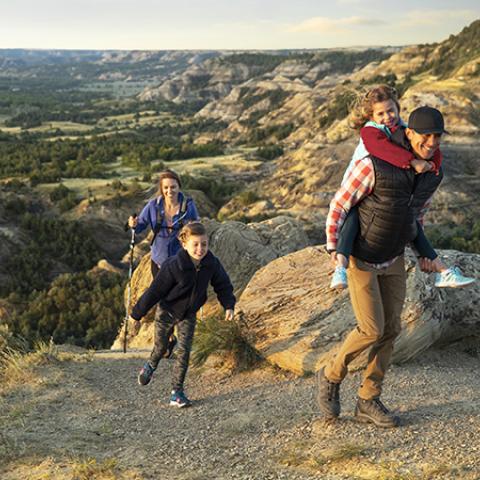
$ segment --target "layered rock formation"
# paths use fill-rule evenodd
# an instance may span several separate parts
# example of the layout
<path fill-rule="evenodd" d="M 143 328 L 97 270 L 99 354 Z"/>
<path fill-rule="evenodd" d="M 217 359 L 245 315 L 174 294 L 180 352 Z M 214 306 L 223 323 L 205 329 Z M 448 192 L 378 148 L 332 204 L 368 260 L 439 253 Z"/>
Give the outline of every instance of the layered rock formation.
<path fill-rule="evenodd" d="M 206 105 L 197 115 L 229 122 L 228 128 L 218 134 L 222 140 L 253 141 L 259 137 L 263 143 L 282 143 L 285 154 L 275 162 L 275 169 L 259 181 L 256 190 L 262 192 L 262 199 L 269 202 L 269 215 L 286 213 L 302 218 L 316 217 L 317 222 L 323 221 L 330 198 L 338 186 L 358 140 L 357 134 L 348 126 L 347 115 L 353 96 L 362 89 L 368 89 L 376 84 L 394 81 L 401 94 L 402 116 L 406 119 L 411 111 L 421 105 L 430 105 L 438 108 L 443 112 L 450 135 L 445 137 L 443 142 L 445 179 L 434 201 L 435 221 L 447 222 L 454 215 L 456 219 L 462 219 L 462 209 L 473 209 L 475 215 L 479 209 L 474 195 L 478 188 L 478 164 L 475 160 L 480 152 L 480 144 L 477 139 L 480 128 L 480 119 L 477 106 L 480 101 L 480 80 L 478 75 L 480 60 L 478 56 L 480 21 L 476 21 L 457 35 L 437 44 L 407 47 L 381 61 L 374 61 L 354 72 L 331 68 L 314 55 L 300 60 L 286 60 L 260 78 L 252 78 L 232 89 L 229 95 Z M 238 202 L 234 201 L 225 208 L 226 218 L 235 218 Z M 242 217 L 255 218 L 257 206 L 252 204 L 251 208 L 242 208 Z M 312 76 L 312 70 L 321 66 L 322 74 Z M 277 134 L 286 126 L 291 127 L 285 136 Z"/>
<path fill-rule="evenodd" d="M 251 343 L 263 357 L 273 364 L 300 375 L 318 370 L 336 350 L 348 332 L 356 326 L 347 291 L 340 293 L 329 289 L 331 268 L 328 255 L 315 247 L 309 247 L 275 260 L 257 272 L 244 290 L 237 307 L 237 319 Z M 411 256 L 407 260 L 407 295 L 402 318 L 402 332 L 396 341 L 393 362 L 401 363 L 415 357 L 437 342 L 449 342 L 480 333 L 480 282 L 463 289 L 438 289 L 434 287 L 432 278 L 421 272 Z M 474 275 L 480 270 L 480 255 L 464 254 L 454 251 L 439 251 L 441 255 L 449 265 L 458 264 L 467 274 Z M 353 364 L 353 368 L 361 366 L 366 358 L 362 357 Z"/>

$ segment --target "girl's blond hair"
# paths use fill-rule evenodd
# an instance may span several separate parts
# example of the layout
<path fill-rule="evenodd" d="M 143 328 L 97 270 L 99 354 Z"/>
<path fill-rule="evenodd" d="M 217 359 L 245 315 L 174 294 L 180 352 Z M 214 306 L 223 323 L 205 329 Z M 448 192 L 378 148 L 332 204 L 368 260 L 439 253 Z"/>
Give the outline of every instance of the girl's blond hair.
<path fill-rule="evenodd" d="M 159 173 L 158 180 L 158 189 L 156 194 L 157 198 L 159 196 L 163 196 L 162 187 L 162 181 L 165 179 L 170 179 L 175 180 L 178 184 L 181 189 L 181 182 L 180 178 L 178 174 L 172 170 L 167 170 L 163 171 Z"/>
<path fill-rule="evenodd" d="M 207 234 L 206 227 L 199 221 L 188 222 L 185 226 L 184 225 L 177 236 L 181 243 L 186 243 L 191 236 L 199 236 Z"/>
<path fill-rule="evenodd" d="M 351 127 L 358 130 L 362 128 L 367 121 L 371 120 L 373 113 L 373 106 L 375 103 L 393 100 L 399 111 L 400 111 L 400 106 L 398 100 L 398 95 L 396 89 L 388 85 L 381 85 L 359 93 L 353 105 L 349 120 Z"/>

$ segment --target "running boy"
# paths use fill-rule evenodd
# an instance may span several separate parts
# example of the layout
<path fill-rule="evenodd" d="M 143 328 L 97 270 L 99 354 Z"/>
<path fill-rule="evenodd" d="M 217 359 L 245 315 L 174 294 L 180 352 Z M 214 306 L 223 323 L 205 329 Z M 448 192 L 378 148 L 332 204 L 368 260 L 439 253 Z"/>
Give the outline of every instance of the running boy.
<path fill-rule="evenodd" d="M 397 129 L 405 127 L 399 115 L 400 108 L 395 89 L 386 85 L 372 88 L 364 97 L 359 99 L 351 114 L 352 128 L 360 128 L 361 138 L 343 178 L 346 179 L 350 171 L 358 160 L 370 154 L 397 167 L 406 169 L 412 168 L 419 174 L 431 171 L 439 173 L 442 159 L 442 155 L 439 149 L 434 152 L 430 161 L 415 158 L 414 153 L 392 142 L 391 138 Z M 332 277 L 331 288 L 344 289 L 347 285 L 346 269 L 348 265 L 348 260 L 353 248 L 353 244 L 359 228 L 357 208 L 353 208 L 347 216 L 338 237 L 336 246 L 327 245 L 328 250 L 334 253 L 336 266 Z M 474 278 L 464 277 L 457 267 L 447 268 L 440 259 L 424 235 L 423 228 L 421 222 L 417 220 L 417 235 L 413 241 L 413 245 L 419 256 L 432 260 L 436 271 L 435 286 L 440 287 L 460 287 L 468 285 L 474 282 Z M 427 204 L 422 213 L 428 208 Z M 330 224 L 327 229 L 334 227 Z"/>
<path fill-rule="evenodd" d="M 168 337 L 173 325 L 178 323 L 178 351 L 176 356 L 172 382 L 173 386 L 170 399 L 170 406 L 185 407 L 192 405 L 184 392 L 184 382 L 188 367 L 196 322 L 196 314 L 206 301 L 208 284 L 211 283 L 219 301 L 226 311 L 225 320 L 233 320 L 235 301 L 232 283 L 220 262 L 208 249 L 208 237 L 204 225 L 199 222 L 192 222 L 183 227 L 178 237 L 183 248 L 174 256 L 167 259 L 162 265 L 159 273 L 131 311 L 131 317 L 135 322 L 135 330 L 140 328 L 140 320 L 158 302 L 161 312 L 155 321 L 155 336 L 154 347 L 149 360 L 145 363 L 138 376 L 138 382 L 142 385 L 148 384 L 168 346 Z"/>

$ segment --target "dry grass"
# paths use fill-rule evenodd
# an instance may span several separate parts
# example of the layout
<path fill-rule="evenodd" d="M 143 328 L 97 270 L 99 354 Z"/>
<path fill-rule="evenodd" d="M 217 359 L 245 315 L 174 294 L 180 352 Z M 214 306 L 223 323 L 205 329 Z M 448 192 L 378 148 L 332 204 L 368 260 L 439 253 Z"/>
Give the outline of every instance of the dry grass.
<path fill-rule="evenodd" d="M 169 166 L 180 174 L 203 175 L 213 174 L 219 170 L 225 170 L 231 172 L 239 172 L 252 170 L 260 166 L 264 162 L 256 160 L 247 160 L 245 152 L 240 152 L 238 153 L 234 153 L 212 157 L 193 158 L 188 160 L 174 161 L 169 162 Z"/>
<path fill-rule="evenodd" d="M 135 469 L 125 469 L 121 467 L 116 459 L 112 458 L 100 460 L 90 457 L 86 458 L 72 458 L 59 461 L 52 458 L 47 458 L 39 463 L 34 460 L 24 462 L 20 461 L 11 466 L 2 476 L 2 480 L 15 480 L 19 479 L 32 480 L 142 480 L 143 478 Z"/>
<path fill-rule="evenodd" d="M 364 446 L 352 443 L 345 443 L 322 449 L 310 440 L 289 444 L 283 451 L 279 461 L 283 465 L 312 472 L 316 475 L 336 474 L 347 475 L 350 480 L 411 480 L 472 479 L 475 477 L 469 477 L 467 472 L 450 465 L 443 464 L 439 465 L 431 465 L 427 464 L 416 466 L 413 471 L 400 463 L 387 461 L 377 463 L 368 457 L 373 453 L 371 449 Z"/>
<path fill-rule="evenodd" d="M 358 465 L 350 470 L 355 480 L 454 480 L 452 479 L 467 480 L 477 480 L 479 476 L 474 472 L 470 472 L 463 467 L 459 467 L 454 465 L 442 464 L 435 465 L 427 464 L 418 464 L 413 467 L 406 467 L 400 463 L 387 461 L 383 462 L 375 463 L 368 461 L 365 464 Z"/>
<path fill-rule="evenodd" d="M 468 472 L 451 465 L 442 464 L 438 465 L 431 465 L 427 464 L 417 465 L 413 468 L 408 468 L 398 462 L 382 461 L 377 463 L 368 457 L 372 450 L 364 446 L 350 443 L 340 444 L 327 449 L 320 449 L 309 440 L 291 444 L 284 450 L 279 462 L 284 465 L 313 472 L 317 475 L 335 474 L 348 475 L 349 480 L 438 480 L 451 479 L 474 480 L 475 476 L 469 476 Z"/>
<path fill-rule="evenodd" d="M 106 479 L 118 478 L 117 474 L 118 472 L 117 467 L 118 461 L 114 459 L 107 459 L 102 462 L 98 462 L 96 458 L 89 458 L 72 465 L 73 473 L 74 477 L 78 477 L 79 480 L 102 479 L 108 480 Z"/>
<path fill-rule="evenodd" d="M 0 393 L 4 393 L 10 387 L 16 385 L 35 384 L 39 384 L 43 382 L 43 377 L 37 368 L 47 365 L 57 364 L 64 361 L 76 361 L 83 362 L 92 360 L 94 352 L 90 350 L 84 354 L 80 354 L 67 351 L 60 351 L 58 346 L 53 343 L 53 341 L 47 342 L 41 341 L 36 343 L 33 351 L 26 351 L 22 349 L 13 348 L 8 346 L 0 352 L 0 376 L 1 382 Z"/>
<path fill-rule="evenodd" d="M 309 441 L 295 443 L 286 448 L 283 453 L 280 463 L 289 466 L 300 467 L 319 472 L 325 472 L 325 467 L 338 466 L 355 458 L 357 465 L 359 460 L 368 453 L 368 449 L 364 446 L 351 443 L 346 443 L 333 446 L 327 449 L 319 449 L 316 445 Z"/>

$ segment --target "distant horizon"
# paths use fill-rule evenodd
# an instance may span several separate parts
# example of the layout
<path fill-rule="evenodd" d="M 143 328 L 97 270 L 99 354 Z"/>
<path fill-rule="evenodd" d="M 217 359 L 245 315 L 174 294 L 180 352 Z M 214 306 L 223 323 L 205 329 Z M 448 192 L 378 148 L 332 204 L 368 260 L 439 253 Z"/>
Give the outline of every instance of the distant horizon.
<path fill-rule="evenodd" d="M 141 49 L 93 48 L 61 48 L 37 47 L 33 48 L 25 47 L 0 47 L 0 51 L 33 51 L 44 52 L 48 51 L 71 52 L 158 52 L 162 51 L 171 52 L 178 52 L 182 51 L 189 52 L 254 52 L 269 51 L 273 52 L 278 51 L 306 51 L 329 50 L 344 50 L 359 49 L 359 50 L 391 48 L 395 49 L 410 46 L 420 45 L 418 44 L 409 44 L 393 45 L 390 44 L 386 45 L 356 45 L 337 47 L 330 47 L 280 48 L 250 48 L 246 49 L 228 48 L 207 48 L 203 49 L 183 48 L 149 48 Z"/>
<path fill-rule="evenodd" d="M 342 48 L 396 47 L 440 42 L 452 34 L 456 34 L 480 17 L 480 5 L 475 0 L 456 0 L 454 7 L 449 0 L 403 0 L 400 4 L 370 0 L 332 0 L 327 3 L 313 0 L 298 0 L 293 4 L 286 0 L 244 0 L 241 5 L 223 0 L 177 0 L 173 3 L 156 0 L 143 0 L 141 5 L 131 0 L 76 0 L 67 4 L 58 0 L 17 0 L 3 4 L 0 20 L 0 49 L 48 50 L 137 51 L 308 50 Z"/>

